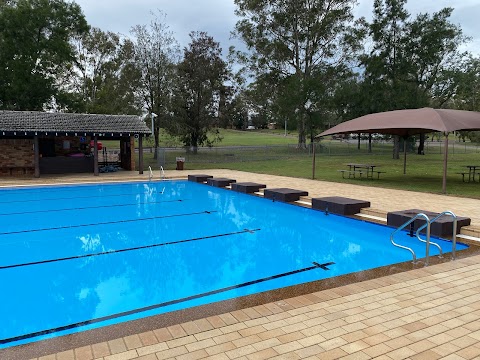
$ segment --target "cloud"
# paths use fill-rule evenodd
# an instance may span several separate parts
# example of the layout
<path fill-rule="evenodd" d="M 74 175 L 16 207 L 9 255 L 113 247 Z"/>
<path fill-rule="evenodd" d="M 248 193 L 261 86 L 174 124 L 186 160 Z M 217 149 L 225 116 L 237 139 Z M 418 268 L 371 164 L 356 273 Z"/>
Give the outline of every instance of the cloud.
<path fill-rule="evenodd" d="M 217 41 L 225 51 L 231 45 L 239 45 L 236 41 L 230 39 L 230 34 L 233 30 L 237 19 L 234 13 L 235 7 L 234 0 L 203 0 L 199 1 L 185 0 L 138 0 L 134 1 L 128 0 L 75 0 L 82 8 L 89 23 L 104 30 L 116 32 L 128 36 L 132 27 L 136 25 L 148 25 L 152 18 L 151 13 L 158 9 L 167 14 L 166 22 L 170 27 L 182 47 L 187 46 L 190 41 L 188 34 L 192 31 L 205 31 Z M 466 35 L 471 36 L 474 40 L 465 48 L 479 55 L 480 23 L 476 17 L 480 12 L 480 5 L 478 0 L 409 0 L 406 6 L 409 12 L 414 16 L 420 12 L 432 13 L 446 7 L 451 7 L 455 9 L 451 18 L 454 23 L 461 25 Z M 354 12 L 356 17 L 364 16 L 370 20 L 373 12 L 373 0 L 359 0 L 359 4 L 355 7 Z"/>
<path fill-rule="evenodd" d="M 132 27 L 136 25 L 148 25 L 153 18 L 151 13 L 161 9 L 166 15 L 166 22 L 183 48 L 190 42 L 188 34 L 192 31 L 205 31 L 224 47 L 228 49 L 230 33 L 234 28 L 237 19 L 234 14 L 235 6 L 233 1 L 219 0 L 204 0 L 200 1 L 182 0 L 173 1 L 169 0 L 154 1 L 150 0 L 138 0 L 134 3 L 130 0 L 77 0 L 76 2 L 81 6 L 88 21 L 91 25 L 102 29 L 119 33 L 128 36 Z"/>

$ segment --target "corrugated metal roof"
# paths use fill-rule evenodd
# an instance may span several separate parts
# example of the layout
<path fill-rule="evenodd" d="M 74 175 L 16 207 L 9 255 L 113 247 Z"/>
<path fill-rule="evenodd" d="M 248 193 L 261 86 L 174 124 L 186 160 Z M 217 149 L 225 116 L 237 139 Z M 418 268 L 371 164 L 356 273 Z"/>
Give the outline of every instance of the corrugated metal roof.
<path fill-rule="evenodd" d="M 53 135 L 60 135 L 64 134 L 71 135 L 127 136 L 139 134 L 140 136 L 151 135 L 151 131 L 140 117 L 131 115 L 114 115 L 92 114 L 60 113 L 55 113 L 28 111 L 0 111 L 0 135 L 19 136 L 40 134 Z"/>

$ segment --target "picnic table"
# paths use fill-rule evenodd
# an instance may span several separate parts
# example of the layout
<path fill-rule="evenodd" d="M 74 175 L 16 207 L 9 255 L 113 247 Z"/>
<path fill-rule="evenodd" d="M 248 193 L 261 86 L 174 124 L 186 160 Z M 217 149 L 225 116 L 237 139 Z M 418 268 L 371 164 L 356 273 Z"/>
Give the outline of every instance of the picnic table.
<path fill-rule="evenodd" d="M 349 179 L 350 177 L 356 178 L 357 174 L 361 179 L 364 174 L 367 179 L 373 179 L 374 174 L 377 174 L 377 179 L 379 179 L 380 174 L 386 172 L 376 170 L 378 167 L 378 165 L 372 164 L 349 163 L 345 165 L 348 166 L 348 170 L 338 170 L 342 173 L 342 177 L 345 178 L 345 174 L 347 174 Z"/>
<path fill-rule="evenodd" d="M 480 165 L 466 165 L 465 167 L 469 170 L 467 171 L 457 173 L 462 175 L 462 178 L 463 182 L 466 182 L 465 180 L 465 176 L 468 175 L 468 180 L 467 182 L 475 182 L 475 178 L 478 174 L 479 176 L 479 183 L 480 181 Z"/>

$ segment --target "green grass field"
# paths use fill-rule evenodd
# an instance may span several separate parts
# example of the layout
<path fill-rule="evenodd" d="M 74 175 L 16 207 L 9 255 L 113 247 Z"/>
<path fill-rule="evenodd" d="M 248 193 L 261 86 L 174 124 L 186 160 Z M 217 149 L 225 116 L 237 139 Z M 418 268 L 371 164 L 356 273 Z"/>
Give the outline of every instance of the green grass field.
<path fill-rule="evenodd" d="M 317 150 L 315 166 L 315 179 L 343 183 L 435 193 L 442 193 L 443 158 L 442 149 L 438 144 L 431 143 L 425 156 L 408 152 L 407 161 L 407 173 L 403 175 L 403 153 L 400 160 L 392 160 L 392 144 L 374 143 L 373 153 L 369 155 L 365 146 L 358 150 L 356 144 L 337 141 L 322 140 L 321 149 Z M 179 146 L 178 150 L 165 152 L 166 169 L 176 169 L 175 157 L 181 156 L 186 158 L 184 169 L 199 169 L 220 168 L 312 179 L 313 156 L 307 151 L 296 150 L 297 137 L 295 133 L 289 133 L 286 138 L 281 130 L 255 130 L 247 131 L 221 130 L 223 141 L 210 149 L 201 149 L 197 155 L 187 154 L 174 139 L 164 134 L 161 138 L 161 147 Z M 478 177 L 475 183 L 462 182 L 462 176 L 457 173 L 466 171 L 465 165 L 480 165 L 480 149 L 474 145 L 467 149 L 468 145 L 456 144 L 456 151 L 450 150 L 448 161 L 447 194 L 480 199 L 480 185 Z M 380 179 L 344 179 L 338 170 L 347 169 L 346 163 L 372 163 L 385 173 L 380 175 Z M 145 167 L 158 168 L 158 161 L 153 159 L 153 154 L 146 150 L 144 157 Z M 249 149 L 222 149 L 226 146 L 253 146 Z"/>
<path fill-rule="evenodd" d="M 404 176 L 403 171 L 403 160 L 393 160 L 390 155 L 355 155 L 349 156 L 329 156 L 321 155 L 316 157 L 315 168 L 315 179 L 320 180 L 360 185 L 435 193 L 442 193 L 442 183 L 443 157 L 438 154 L 424 156 L 409 154 L 407 158 L 407 170 Z M 312 169 L 313 165 L 312 157 L 302 157 L 279 160 L 215 164 L 214 168 L 221 168 L 303 178 L 312 178 L 313 173 Z M 480 155 L 475 157 L 471 154 L 463 155 L 453 155 L 449 157 L 447 184 L 447 194 L 480 199 L 480 182 L 472 183 L 462 182 L 462 176 L 455 173 L 466 170 L 462 168 L 476 159 L 475 163 L 480 165 Z M 346 163 L 371 163 L 377 165 L 381 171 L 386 171 L 380 175 L 380 179 L 343 179 L 339 169 L 347 169 Z M 190 164 L 186 163 L 185 168 L 205 169 L 210 167 L 203 164 Z"/>

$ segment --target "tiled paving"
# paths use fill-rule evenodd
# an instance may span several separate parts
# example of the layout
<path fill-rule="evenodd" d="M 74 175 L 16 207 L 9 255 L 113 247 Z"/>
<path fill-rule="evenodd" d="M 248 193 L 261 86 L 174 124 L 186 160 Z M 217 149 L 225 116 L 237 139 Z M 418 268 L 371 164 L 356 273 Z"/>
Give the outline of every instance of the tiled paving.
<path fill-rule="evenodd" d="M 148 360 L 171 359 L 240 359 L 244 360 L 265 359 L 383 359 L 387 360 L 406 359 L 480 359 L 480 255 L 369 280 L 189 322 L 109 341 L 36 358 L 40 360 L 115 360 L 138 359 Z M 452 210 L 460 215 L 472 217 L 472 225 L 480 225 L 480 200 L 464 199 L 445 196 L 365 187 L 222 170 L 203 171 L 204 173 L 232 178 L 238 181 L 264 182 L 269 187 L 290 187 L 306 190 L 313 196 L 343 196 L 371 201 L 373 207 L 388 211 L 418 207 L 434 211 Z M 127 173 L 114 176 L 100 176 L 98 180 L 140 178 Z M 87 177 L 75 177 L 68 181 L 92 180 Z M 173 171 L 167 174 L 167 178 L 182 173 Z M 60 179 L 46 178 L 42 181 L 55 182 Z"/>

